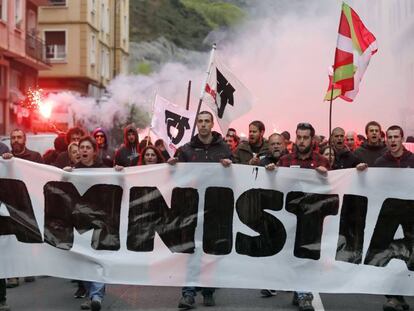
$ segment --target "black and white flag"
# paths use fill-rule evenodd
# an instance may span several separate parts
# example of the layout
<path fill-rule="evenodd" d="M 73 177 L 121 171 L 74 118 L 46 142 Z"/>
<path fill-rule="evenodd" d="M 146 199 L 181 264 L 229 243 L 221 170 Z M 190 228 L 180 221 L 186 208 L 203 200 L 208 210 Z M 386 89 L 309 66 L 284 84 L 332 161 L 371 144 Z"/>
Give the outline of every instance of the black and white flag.
<path fill-rule="evenodd" d="M 180 107 L 175 105 L 159 95 L 157 95 L 155 100 L 153 118 L 152 117 L 151 127 L 152 131 L 160 138 L 164 140 L 167 150 L 171 156 L 173 156 L 177 148 L 191 140 L 191 130 L 195 119 L 194 112 L 188 111 Z"/>
<path fill-rule="evenodd" d="M 225 133 L 232 122 L 248 112 L 251 108 L 255 99 L 250 92 L 234 75 L 234 74 L 223 65 L 216 55 L 215 55 L 211 64 L 210 74 L 206 84 L 203 99 L 203 103 L 205 103 L 212 109 L 216 116 L 219 125 L 223 133 Z"/>

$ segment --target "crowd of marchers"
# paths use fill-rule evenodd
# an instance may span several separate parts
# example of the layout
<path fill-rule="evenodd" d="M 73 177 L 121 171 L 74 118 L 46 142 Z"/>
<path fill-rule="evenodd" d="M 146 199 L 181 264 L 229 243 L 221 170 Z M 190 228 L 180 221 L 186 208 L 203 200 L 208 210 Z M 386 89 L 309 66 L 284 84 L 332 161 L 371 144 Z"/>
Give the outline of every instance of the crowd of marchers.
<path fill-rule="evenodd" d="M 78 168 L 94 168 L 111 167 L 121 172 L 125 167 L 166 163 L 173 165 L 179 162 L 219 162 L 225 167 L 229 167 L 233 163 L 266 167 L 270 171 L 276 171 L 278 167 L 293 167 L 314 169 L 321 174 L 327 174 L 331 170 L 354 168 L 361 172 L 370 167 L 387 167 L 414 168 L 414 155 L 404 147 L 404 131 L 400 126 L 394 125 L 383 131 L 380 124 L 375 121 L 368 122 L 365 127 L 365 135 L 358 135 L 354 132 L 337 127 L 332 130 L 329 138 L 317 135 L 313 126 L 305 122 L 297 124 L 295 136 L 292 140 L 289 132 L 273 133 L 266 138 L 265 125 L 260 121 L 254 121 L 249 124 L 248 139 L 240 139 L 235 129 L 230 128 L 224 137 L 220 133 L 213 131 L 214 119 L 210 112 L 202 111 L 197 116 L 196 124 L 198 132 L 189 142 L 182 146 L 171 157 L 166 150 L 164 141 L 160 139 L 153 144 L 149 136 L 140 141 L 137 130 L 134 126 L 129 125 L 124 128 L 124 143 L 115 150 L 109 146 L 107 134 L 103 128 L 97 128 L 89 135 L 81 128 L 75 127 L 56 137 L 53 149 L 47 150 L 43 156 L 35 151 L 29 150 L 26 146 L 26 133 L 20 129 L 13 129 L 10 134 L 11 151 L 6 145 L 0 143 L 0 154 L 5 161 L 14 157 L 58 167 L 69 172 Z M 96 282 L 76 281 L 78 285 L 75 298 L 87 298 L 81 305 L 81 310 L 100 310 L 105 292 L 105 284 Z M 214 288 L 206 288 L 184 287 L 178 305 L 181 310 L 195 308 L 195 296 L 199 290 L 203 297 L 203 305 L 208 306 L 215 306 Z M 302 311 L 315 310 L 312 304 L 313 296 L 310 292 L 294 292 L 292 303 Z M 383 306 L 384 311 L 400 311 L 410 309 L 403 296 L 388 296 Z M 0 280 L 0 311 L 7 311 L 11 308 L 6 303 L 6 288 L 12 288 L 19 285 L 19 278 L 11 278 L 7 280 Z M 270 289 L 262 289 L 261 293 L 263 297 L 274 296 L 276 292 Z M 35 277 L 26 277 L 24 281 L 34 281 Z"/>

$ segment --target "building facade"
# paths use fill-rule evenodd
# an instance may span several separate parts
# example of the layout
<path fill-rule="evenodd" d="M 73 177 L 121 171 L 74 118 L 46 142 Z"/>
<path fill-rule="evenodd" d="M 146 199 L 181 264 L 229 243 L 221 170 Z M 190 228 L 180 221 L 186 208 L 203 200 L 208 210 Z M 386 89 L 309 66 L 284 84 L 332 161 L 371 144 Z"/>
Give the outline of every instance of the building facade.
<path fill-rule="evenodd" d="M 29 88 L 36 88 L 38 83 L 38 71 L 49 70 L 50 66 L 45 56 L 45 47 L 39 35 L 38 24 L 38 7 L 47 3 L 47 0 L 0 0 L 0 135 L 8 134 L 12 127 L 17 127 L 30 128 L 30 112 L 26 109 L 21 107 L 20 103 Z"/>
<path fill-rule="evenodd" d="M 49 4 L 40 8 L 39 17 L 39 27 L 46 46 L 46 56 L 53 66 L 50 71 L 41 73 L 39 83 L 42 89 L 53 92 L 66 91 L 73 91 L 85 96 L 100 98 L 108 84 L 117 74 L 127 73 L 127 69 L 129 41 L 129 0 L 49 0 Z"/>

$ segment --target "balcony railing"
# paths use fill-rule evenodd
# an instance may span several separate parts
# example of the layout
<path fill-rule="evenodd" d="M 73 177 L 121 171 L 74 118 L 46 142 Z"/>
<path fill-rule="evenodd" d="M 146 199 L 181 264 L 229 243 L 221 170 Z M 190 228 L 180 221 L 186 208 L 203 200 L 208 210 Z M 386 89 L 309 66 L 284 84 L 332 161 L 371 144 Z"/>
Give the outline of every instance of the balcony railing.
<path fill-rule="evenodd" d="M 66 6 L 66 0 L 49 0 L 48 2 L 49 6 Z"/>
<path fill-rule="evenodd" d="M 31 57 L 46 64 L 49 64 L 50 62 L 46 57 L 45 53 L 46 49 L 45 44 L 41 39 L 35 36 L 28 33 L 27 35 L 26 33 L 26 54 Z"/>

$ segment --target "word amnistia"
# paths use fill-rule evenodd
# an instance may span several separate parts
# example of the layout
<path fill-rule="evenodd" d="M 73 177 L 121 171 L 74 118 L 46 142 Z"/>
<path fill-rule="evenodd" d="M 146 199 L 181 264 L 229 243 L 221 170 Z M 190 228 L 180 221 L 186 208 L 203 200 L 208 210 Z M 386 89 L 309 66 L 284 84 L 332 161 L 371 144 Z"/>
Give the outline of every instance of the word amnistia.
<path fill-rule="evenodd" d="M 283 249 L 287 236 L 283 223 L 276 217 L 265 210 L 279 211 L 283 209 L 295 215 L 297 219 L 294 253 L 294 257 L 318 260 L 320 257 L 324 218 L 328 216 L 337 215 L 339 210 L 339 196 L 334 194 L 318 194 L 293 191 L 287 194 L 285 203 L 283 192 L 266 189 L 251 189 L 244 192 L 235 200 L 232 188 L 208 187 L 204 193 L 203 252 L 217 256 L 231 253 L 234 243 L 237 254 L 255 257 L 274 256 Z M 123 193 L 122 187 L 116 185 L 96 184 L 89 188 L 84 195 L 80 195 L 74 185 L 68 182 L 48 182 L 44 187 L 45 208 L 44 237 L 40 232 L 26 185 L 22 181 L 10 179 L 0 179 L 0 202 L 6 206 L 10 216 L 0 216 L 0 235 L 15 235 L 18 241 L 25 243 L 47 243 L 59 249 L 70 250 L 73 245 L 75 229 L 81 234 L 93 229 L 91 245 L 92 249 L 116 251 L 120 249 L 120 239 L 119 235 L 121 202 Z M 197 223 L 198 206 L 200 201 L 198 190 L 193 188 L 173 188 L 170 209 L 157 187 L 131 187 L 130 192 L 127 241 L 127 249 L 136 252 L 153 252 L 155 232 L 159 235 L 163 242 L 173 253 L 193 253 L 195 248 L 194 236 Z M 409 270 L 414 270 L 414 200 L 388 198 L 383 202 L 363 264 L 385 267 L 390 260 L 395 258 L 405 261 Z M 361 265 L 363 258 L 364 234 L 368 202 L 365 196 L 345 194 L 342 203 L 336 256 L 336 260 Z M 233 244 L 233 219 L 234 209 L 242 223 L 259 234 L 252 237 L 238 231 Z M 401 224 L 405 238 L 394 239 L 397 229 Z"/>

